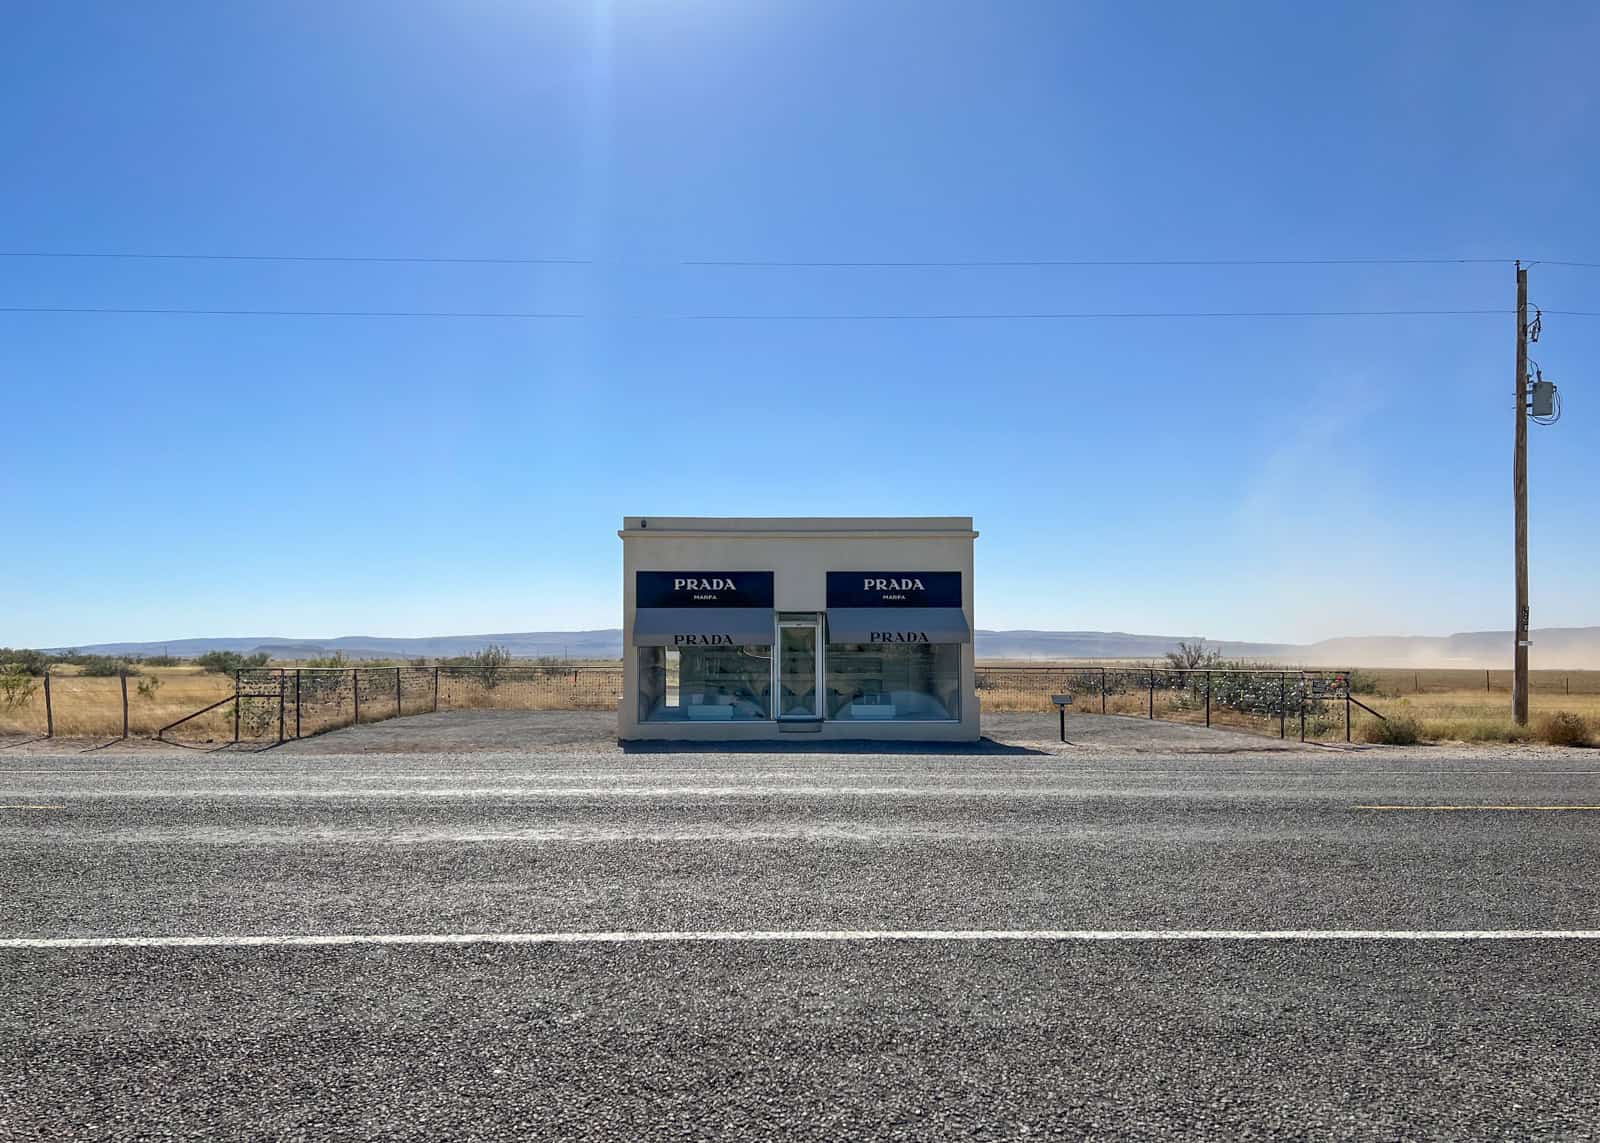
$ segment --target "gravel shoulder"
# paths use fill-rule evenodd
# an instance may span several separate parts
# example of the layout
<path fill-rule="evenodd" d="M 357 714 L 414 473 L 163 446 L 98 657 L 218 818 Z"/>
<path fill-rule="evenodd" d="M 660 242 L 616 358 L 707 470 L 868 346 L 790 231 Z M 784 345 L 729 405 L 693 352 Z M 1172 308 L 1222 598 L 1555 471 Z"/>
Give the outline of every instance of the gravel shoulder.
<path fill-rule="evenodd" d="M 930 754 L 1058 753 L 1076 750 L 1237 752 L 1326 749 L 1233 730 L 1121 716 L 1069 715 L 1066 745 L 1060 742 L 1056 715 L 999 713 L 983 717 L 984 740 L 977 744 L 783 741 L 779 743 L 618 743 L 613 713 L 601 711 L 464 710 L 415 715 L 345 728 L 285 743 L 195 744 L 195 748 L 223 752 L 269 749 L 280 753 L 315 755 L 362 753 L 496 752 L 559 753 L 576 750 L 604 753 L 688 752 L 849 754 L 883 752 Z M 18 755 L 170 752 L 183 747 L 147 740 L 12 738 L 0 738 L 0 760 Z"/>
<path fill-rule="evenodd" d="M 174 756 L 188 754 L 232 755 L 259 752 L 288 755 L 484 753 L 567 754 L 575 751 L 602 756 L 650 753 L 828 755 L 842 756 L 884 753 L 936 756 L 1029 755 L 1097 756 L 1276 754 L 1374 753 L 1411 759 L 1468 758 L 1516 763 L 1587 758 L 1600 767 L 1600 751 L 1530 745 L 1457 743 L 1401 748 L 1342 743 L 1305 743 L 1231 729 L 1115 715 L 1068 715 L 1067 744 L 1059 741 L 1059 725 L 1055 714 L 997 713 L 983 716 L 983 739 L 977 744 L 806 742 L 705 744 L 664 742 L 620 744 L 616 739 L 614 714 L 603 711 L 462 710 L 410 716 L 341 729 L 285 743 L 197 743 L 183 746 L 147 739 L 115 740 L 0 736 L 0 769 L 11 759 L 42 756 Z"/>

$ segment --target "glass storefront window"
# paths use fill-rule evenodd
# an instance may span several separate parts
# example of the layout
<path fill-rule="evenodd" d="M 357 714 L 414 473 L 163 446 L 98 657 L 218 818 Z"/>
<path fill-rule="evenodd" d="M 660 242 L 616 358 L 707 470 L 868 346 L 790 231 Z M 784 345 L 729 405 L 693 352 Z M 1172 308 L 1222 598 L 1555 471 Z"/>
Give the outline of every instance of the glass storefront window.
<path fill-rule="evenodd" d="M 771 717 L 771 645 L 687 647 L 638 647 L 639 718 L 641 722 L 766 720 Z"/>
<path fill-rule="evenodd" d="M 854 645 L 830 644 L 826 651 L 827 717 L 838 720 L 911 721 L 959 720 L 961 644 L 920 644 Z"/>

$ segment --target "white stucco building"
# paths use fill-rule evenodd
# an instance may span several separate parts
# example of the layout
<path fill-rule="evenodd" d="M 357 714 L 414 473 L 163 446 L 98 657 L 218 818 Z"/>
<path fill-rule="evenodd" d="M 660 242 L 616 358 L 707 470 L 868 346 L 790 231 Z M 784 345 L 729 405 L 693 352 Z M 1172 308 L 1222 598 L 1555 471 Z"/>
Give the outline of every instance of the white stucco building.
<path fill-rule="evenodd" d="M 744 740 L 788 738 L 791 734 L 843 739 L 976 741 L 980 712 L 974 688 L 973 544 L 976 536 L 970 517 L 892 518 L 728 518 L 626 517 L 620 533 L 624 551 L 624 696 L 619 709 L 619 736 L 624 739 Z"/>

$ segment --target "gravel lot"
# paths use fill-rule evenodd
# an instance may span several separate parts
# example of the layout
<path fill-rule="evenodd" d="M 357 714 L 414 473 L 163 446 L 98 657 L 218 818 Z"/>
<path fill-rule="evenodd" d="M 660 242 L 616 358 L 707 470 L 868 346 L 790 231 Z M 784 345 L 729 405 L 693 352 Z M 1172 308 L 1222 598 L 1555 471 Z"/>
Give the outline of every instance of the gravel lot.
<path fill-rule="evenodd" d="M 1600 941 L 972 939 L 541 944 L 0 948 L 0 1138 L 731 1138 L 1310 1137 L 1591 1137 L 1600 1118 Z M 0 754 L 0 938 L 828 930 L 1600 929 L 1593 875 L 1600 854 L 1600 814 L 1588 811 L 1372 809 L 1368 806 L 1600 806 L 1600 758 L 1589 752 L 1488 753 L 1029 746 L 1013 737 L 1001 748 L 961 754 L 625 754 L 614 746 L 383 754 L 195 753 Z"/>
<path fill-rule="evenodd" d="M 237 750 L 271 749 L 296 754 L 407 753 L 509 751 L 536 753 L 580 751 L 621 754 L 614 713 L 591 711 L 464 710 L 410 716 L 360 725 L 285 743 L 243 743 Z M 1111 749 L 1120 752 L 1224 752 L 1322 748 L 1260 735 L 1124 716 L 1068 715 L 1069 747 L 1081 750 Z M 1054 714 L 1000 713 L 983 717 L 984 740 L 979 744 L 908 744 L 902 749 L 880 743 L 832 743 L 784 740 L 784 753 L 897 752 L 924 754 L 975 754 L 1065 750 L 1059 739 L 1059 722 Z M 172 745 L 148 740 L 0 738 L 0 757 L 43 754 L 171 752 Z M 627 751 L 769 752 L 770 744 L 730 744 L 715 746 L 666 742 L 629 744 Z"/>
<path fill-rule="evenodd" d="M 294 753 L 403 753 L 436 751 L 564 751 L 576 748 L 599 752 L 623 752 L 616 739 L 615 716 L 608 712 L 452 711 L 349 728 L 285 746 Z M 1167 751 L 1201 749 L 1213 751 L 1283 749 L 1278 739 L 1124 716 L 1069 716 L 1069 742 L 1079 747 Z M 1002 713 L 984 716 L 984 740 L 978 744 L 907 744 L 903 752 L 922 754 L 990 754 L 1063 749 L 1055 715 Z M 767 753 L 775 749 L 771 744 L 753 743 L 719 745 L 640 742 L 626 746 L 630 752 L 667 751 Z M 883 752 L 884 744 L 792 741 L 782 742 L 783 753 Z"/>

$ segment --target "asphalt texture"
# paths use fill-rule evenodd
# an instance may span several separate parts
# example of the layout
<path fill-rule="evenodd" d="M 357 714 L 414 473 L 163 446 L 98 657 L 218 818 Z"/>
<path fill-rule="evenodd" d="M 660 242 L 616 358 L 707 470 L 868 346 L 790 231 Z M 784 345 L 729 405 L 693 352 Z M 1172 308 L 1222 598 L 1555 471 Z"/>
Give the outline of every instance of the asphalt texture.
<path fill-rule="evenodd" d="M 0 1139 L 901 1138 L 1593 1138 L 1600 1119 L 1600 942 L 1551 940 L 1081 941 L 785 941 L 531 945 L 0 949 Z M 1044 752 L 997 754 L 630 754 L 578 751 L 328 755 L 155 753 L 0 758 L 0 937 L 873 929 L 1599 929 L 1600 813 L 1581 810 L 1364 809 L 1368 806 L 1600 806 L 1600 754 L 1573 751 L 1533 754 Z"/>

